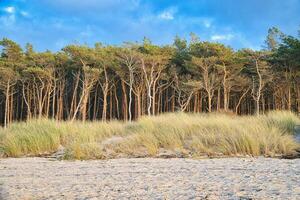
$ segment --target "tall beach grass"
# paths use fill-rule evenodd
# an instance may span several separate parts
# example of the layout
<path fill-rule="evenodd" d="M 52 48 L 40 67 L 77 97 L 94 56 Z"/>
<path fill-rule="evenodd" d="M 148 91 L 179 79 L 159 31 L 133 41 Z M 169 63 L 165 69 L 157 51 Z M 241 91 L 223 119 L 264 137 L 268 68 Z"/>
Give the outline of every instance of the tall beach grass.
<path fill-rule="evenodd" d="M 150 157 L 157 156 L 162 150 L 166 150 L 179 153 L 182 156 L 197 157 L 203 155 L 222 155 L 226 156 L 247 155 L 257 156 L 261 155 L 270 156 L 280 155 L 292 153 L 295 149 L 299 148 L 299 144 L 293 139 L 293 129 L 296 124 L 300 124 L 300 119 L 294 113 L 283 111 L 274 111 L 265 115 L 255 116 L 236 116 L 217 113 L 205 114 L 169 113 L 157 116 L 149 117 L 144 117 L 135 122 L 129 123 L 125 123 L 116 121 L 106 122 L 59 122 L 52 120 L 44 119 L 25 122 L 14 123 L 7 129 L 0 128 L 0 155 L 7 157 L 34 156 L 53 153 L 61 146 L 65 147 L 65 158 L 76 159 L 101 159 L 119 157 Z"/>

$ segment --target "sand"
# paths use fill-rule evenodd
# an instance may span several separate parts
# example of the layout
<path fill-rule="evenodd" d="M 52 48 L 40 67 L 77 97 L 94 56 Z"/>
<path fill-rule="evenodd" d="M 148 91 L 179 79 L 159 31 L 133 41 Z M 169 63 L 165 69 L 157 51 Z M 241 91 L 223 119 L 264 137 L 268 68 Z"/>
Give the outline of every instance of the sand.
<path fill-rule="evenodd" d="M 300 199 L 300 159 L 289 160 L 266 158 L 231 158 L 195 160 L 189 159 L 155 159 L 148 158 L 81 161 L 61 161 L 44 158 L 18 158 L 0 159 L 0 199 L 16 200 L 47 199 L 158 199 L 279 199 Z"/>

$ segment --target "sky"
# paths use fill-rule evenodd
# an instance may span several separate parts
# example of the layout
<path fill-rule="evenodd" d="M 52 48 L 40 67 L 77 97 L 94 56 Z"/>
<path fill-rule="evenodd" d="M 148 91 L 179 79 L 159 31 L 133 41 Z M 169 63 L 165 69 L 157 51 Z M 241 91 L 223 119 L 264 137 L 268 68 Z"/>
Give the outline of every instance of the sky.
<path fill-rule="evenodd" d="M 92 45 L 97 42 L 115 45 L 120 45 L 124 42 L 140 42 L 145 37 L 149 38 L 153 43 L 161 45 L 172 44 L 176 35 L 188 39 L 191 32 L 197 34 L 201 40 L 223 43 L 237 49 L 244 48 L 261 49 L 267 34 L 268 28 L 275 26 L 287 34 L 296 36 L 300 26 L 300 0 L 0 0 L 0 38 L 6 37 L 15 41 L 23 46 L 28 42 L 32 44 L 37 51 L 43 51 L 47 50 L 58 51 L 66 45 L 71 44 L 83 44 Z"/>

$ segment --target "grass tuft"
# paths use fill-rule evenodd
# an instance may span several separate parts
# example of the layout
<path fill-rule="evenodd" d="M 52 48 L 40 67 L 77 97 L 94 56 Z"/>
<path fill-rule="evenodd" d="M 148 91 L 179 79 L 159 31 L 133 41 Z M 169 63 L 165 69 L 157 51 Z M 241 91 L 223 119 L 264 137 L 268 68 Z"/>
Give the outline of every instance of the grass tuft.
<path fill-rule="evenodd" d="M 65 146 L 65 158 L 70 159 L 102 159 L 122 156 L 157 156 L 162 149 L 179 152 L 183 155 L 197 157 L 203 155 L 224 155 L 228 156 L 243 155 L 259 156 L 260 155 L 271 156 L 287 154 L 294 152 L 300 146 L 293 138 L 293 130 L 295 125 L 300 123 L 300 119 L 294 113 L 283 111 L 274 111 L 265 115 L 257 116 L 241 116 L 227 115 L 218 113 L 204 114 L 169 113 L 152 117 L 143 117 L 136 122 L 130 123 L 124 123 L 116 121 L 106 122 L 59 122 L 52 120 L 45 119 L 39 120 L 32 120 L 25 122 L 14 123 L 7 129 L 0 128 L 0 154 L 10 157 L 31 156 L 37 156 L 45 154 L 50 154 L 56 151 L 60 145 Z"/>

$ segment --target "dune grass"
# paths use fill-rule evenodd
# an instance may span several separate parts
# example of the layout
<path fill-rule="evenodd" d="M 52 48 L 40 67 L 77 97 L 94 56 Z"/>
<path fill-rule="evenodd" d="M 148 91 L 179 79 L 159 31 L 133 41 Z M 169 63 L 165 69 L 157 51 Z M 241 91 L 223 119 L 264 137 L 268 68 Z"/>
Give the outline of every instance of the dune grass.
<path fill-rule="evenodd" d="M 46 119 L 15 123 L 6 129 L 0 129 L 0 155 L 8 157 L 33 156 L 52 153 L 56 151 L 61 144 L 65 149 L 65 158 L 74 159 L 101 159 L 117 157 L 121 155 L 125 157 L 136 156 L 148 157 L 157 156 L 162 149 L 179 152 L 183 156 L 197 157 L 203 155 L 223 155 L 227 156 L 246 155 L 258 156 L 260 155 L 271 156 L 287 154 L 291 153 L 300 147 L 293 138 L 293 129 L 296 124 L 300 124 L 300 119 L 291 112 L 277 111 L 259 116 L 232 116 L 218 113 L 204 114 L 170 113 L 152 117 L 144 117 L 136 122 L 128 123 L 124 123 L 116 121 L 106 122 L 60 122 Z"/>

